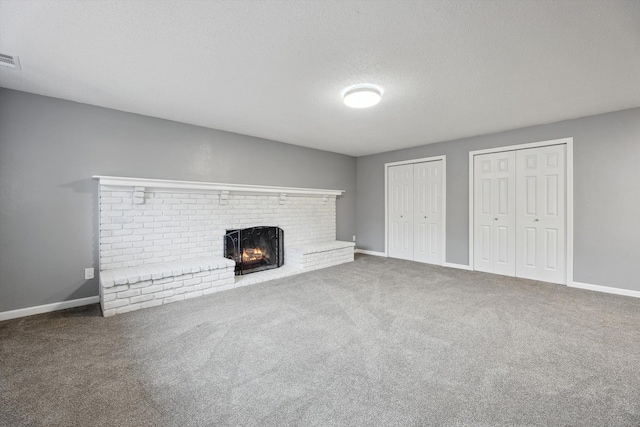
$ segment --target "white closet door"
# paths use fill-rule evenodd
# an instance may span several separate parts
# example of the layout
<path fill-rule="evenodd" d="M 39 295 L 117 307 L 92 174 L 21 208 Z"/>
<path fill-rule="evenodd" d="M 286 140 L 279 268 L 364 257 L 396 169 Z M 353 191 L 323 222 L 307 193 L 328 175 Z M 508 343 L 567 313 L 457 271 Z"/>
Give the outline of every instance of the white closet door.
<path fill-rule="evenodd" d="M 514 276 L 516 268 L 515 256 L 516 222 L 516 200 L 515 196 L 516 186 L 516 154 L 512 151 L 474 156 L 474 270 Z"/>
<path fill-rule="evenodd" d="M 413 204 L 413 164 L 388 167 L 389 215 L 389 257 L 413 260 L 413 241 L 414 237 L 413 224 L 413 215 L 414 211 Z"/>
<path fill-rule="evenodd" d="M 566 282 L 566 145 L 557 145 L 517 151 L 517 229 L 516 276 L 520 277 L 562 284 Z"/>
<path fill-rule="evenodd" d="M 432 161 L 414 164 L 414 260 L 427 263 L 442 264 L 443 255 L 442 250 L 443 245 L 442 238 L 442 214 L 443 196 L 442 192 L 443 184 L 443 161 Z"/>

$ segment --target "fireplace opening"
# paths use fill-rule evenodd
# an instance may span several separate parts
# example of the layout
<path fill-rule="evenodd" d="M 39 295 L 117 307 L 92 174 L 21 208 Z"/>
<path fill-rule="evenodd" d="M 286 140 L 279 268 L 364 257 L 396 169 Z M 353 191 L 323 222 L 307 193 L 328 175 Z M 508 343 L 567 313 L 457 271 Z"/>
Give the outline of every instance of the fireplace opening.
<path fill-rule="evenodd" d="M 265 270 L 281 267 L 284 263 L 284 232 L 280 227 L 261 226 L 243 229 L 227 230 L 224 239 L 224 256 L 235 261 L 236 265 L 235 270 L 235 275 L 242 275 Z"/>

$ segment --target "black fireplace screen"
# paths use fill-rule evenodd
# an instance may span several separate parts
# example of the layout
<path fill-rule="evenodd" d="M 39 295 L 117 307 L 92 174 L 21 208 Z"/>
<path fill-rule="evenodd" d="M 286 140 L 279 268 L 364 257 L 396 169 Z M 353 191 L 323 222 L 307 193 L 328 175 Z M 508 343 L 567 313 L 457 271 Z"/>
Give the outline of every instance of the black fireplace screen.
<path fill-rule="evenodd" d="M 281 267 L 284 263 L 284 234 L 282 229 L 278 227 L 266 227 L 262 226 L 243 229 L 233 230 L 228 230 L 224 237 L 224 244 L 225 258 L 232 259 L 236 262 L 235 274 L 240 275 Z"/>

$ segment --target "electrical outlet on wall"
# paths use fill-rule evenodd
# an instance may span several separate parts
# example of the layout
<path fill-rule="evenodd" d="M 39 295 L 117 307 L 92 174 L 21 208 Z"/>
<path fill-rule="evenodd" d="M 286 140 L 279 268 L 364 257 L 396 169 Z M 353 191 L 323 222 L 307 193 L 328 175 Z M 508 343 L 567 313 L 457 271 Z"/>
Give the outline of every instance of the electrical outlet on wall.
<path fill-rule="evenodd" d="M 357 241 L 356 240 L 356 235 L 353 235 L 353 242 Z"/>
<path fill-rule="evenodd" d="M 85 280 L 92 279 L 94 278 L 94 268 L 85 268 Z"/>

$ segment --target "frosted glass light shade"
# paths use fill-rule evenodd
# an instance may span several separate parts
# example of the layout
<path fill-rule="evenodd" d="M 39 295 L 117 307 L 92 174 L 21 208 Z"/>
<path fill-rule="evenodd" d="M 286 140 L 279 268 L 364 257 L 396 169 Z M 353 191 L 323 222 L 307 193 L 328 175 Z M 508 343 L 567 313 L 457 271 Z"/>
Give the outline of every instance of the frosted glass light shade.
<path fill-rule="evenodd" d="M 348 106 L 354 108 L 366 108 L 371 107 L 379 103 L 381 99 L 381 92 L 377 87 L 366 85 L 358 86 L 346 90 L 343 95 L 344 103 Z"/>

